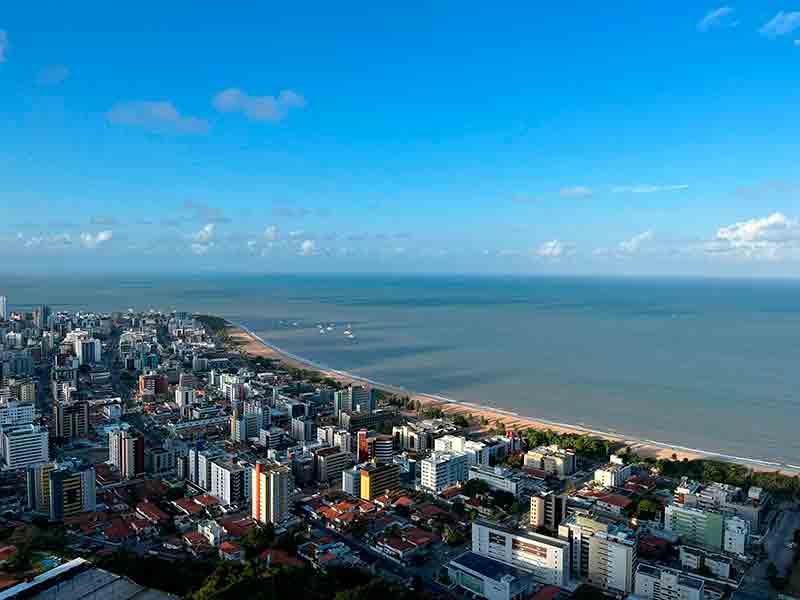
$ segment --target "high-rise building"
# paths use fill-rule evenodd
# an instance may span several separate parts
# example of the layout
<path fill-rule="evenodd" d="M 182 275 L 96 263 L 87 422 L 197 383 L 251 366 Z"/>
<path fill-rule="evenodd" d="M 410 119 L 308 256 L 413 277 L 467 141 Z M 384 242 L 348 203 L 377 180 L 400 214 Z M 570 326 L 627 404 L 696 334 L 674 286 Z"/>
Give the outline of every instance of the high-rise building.
<path fill-rule="evenodd" d="M 80 365 L 85 365 L 94 364 L 100 362 L 102 358 L 102 345 L 100 340 L 92 338 L 86 339 L 78 339 L 75 340 L 75 354 L 79 361 Z"/>
<path fill-rule="evenodd" d="M 465 454 L 453 454 L 441 452 L 434 452 L 420 462 L 421 470 L 421 487 L 428 492 L 436 494 L 467 479 L 467 458 Z"/>
<path fill-rule="evenodd" d="M 118 429 L 109 433 L 109 461 L 117 468 L 124 479 L 133 479 L 145 473 L 144 454 L 145 439 L 141 434 L 122 429 Z"/>
<path fill-rule="evenodd" d="M 565 587 L 570 580 L 570 546 L 567 541 L 539 534 L 509 529 L 495 524 L 476 520 L 472 525 L 472 552 L 530 572 L 539 584 Z"/>
<path fill-rule="evenodd" d="M 257 401 L 235 401 L 233 404 L 233 411 L 231 417 L 231 440 L 238 443 L 243 443 L 248 441 L 249 439 L 259 437 L 261 429 L 269 430 L 271 426 L 271 412 L 269 407 Z"/>
<path fill-rule="evenodd" d="M 245 468 L 240 465 L 232 463 L 231 461 L 216 460 L 211 462 L 211 486 L 210 493 L 218 499 L 222 505 L 241 505 L 245 499 Z"/>
<path fill-rule="evenodd" d="M 251 517 L 256 521 L 262 523 L 281 523 L 288 515 L 289 483 L 290 469 L 284 465 L 272 464 L 263 464 L 259 462 L 253 467 L 252 478 L 251 505 Z"/>
<path fill-rule="evenodd" d="M 365 413 L 369 413 L 375 410 L 376 406 L 376 394 L 374 389 L 365 386 L 357 385 L 352 385 L 344 390 L 339 390 L 334 393 L 334 413 L 337 418 L 343 413 L 358 412 Z"/>
<path fill-rule="evenodd" d="M 400 467 L 396 464 L 383 463 L 385 464 L 371 463 L 362 468 L 361 473 L 361 498 L 370 501 L 381 495 L 396 491 L 400 486 Z"/>
<path fill-rule="evenodd" d="M 31 467 L 49 461 L 49 434 L 46 428 L 31 424 L 4 427 L 0 432 L 0 450 L 2 451 L 3 469 L 7 470 Z"/>
<path fill-rule="evenodd" d="M 93 512 L 96 507 L 96 494 L 95 471 L 91 464 L 69 462 L 56 464 L 50 462 L 31 467 L 27 470 L 28 506 L 29 510 L 48 516 L 52 520 L 61 520 L 67 517 L 86 512 Z"/>
<path fill-rule="evenodd" d="M 543 528 L 549 531 L 558 532 L 558 527 L 566 515 L 567 505 L 567 497 L 563 495 L 559 495 L 552 491 L 547 491 L 532 495 L 530 502 L 530 525 L 534 528 Z"/>
<path fill-rule="evenodd" d="M 36 413 L 34 404 L 29 402 L 19 402 L 15 400 L 10 400 L 0 404 L 0 428 L 8 426 L 27 424 L 33 423 Z"/>
<path fill-rule="evenodd" d="M 749 522 L 737 516 L 726 517 L 724 524 L 723 543 L 723 550 L 729 553 L 743 555 L 744 556 L 750 531 Z"/>
<path fill-rule="evenodd" d="M 291 424 L 291 435 L 294 440 L 301 442 L 314 440 L 316 436 L 316 425 L 314 419 L 307 417 L 297 417 L 292 419 Z"/>
<path fill-rule="evenodd" d="M 57 439 L 69 440 L 88 437 L 89 433 L 89 404 L 87 400 L 68 400 L 70 401 L 53 402 L 53 426 L 50 433 Z"/>
<path fill-rule="evenodd" d="M 391 462 L 394 455 L 394 438 L 390 435 L 378 435 L 367 440 L 370 448 L 370 458 L 378 462 Z"/>
<path fill-rule="evenodd" d="M 351 469 L 342 470 L 342 488 L 345 493 L 357 497 L 361 497 L 361 469 L 356 466 Z"/>
<path fill-rule="evenodd" d="M 177 405 L 181 410 L 189 407 L 193 405 L 195 401 L 195 390 L 191 387 L 182 387 L 178 386 L 175 390 L 175 401 Z M 153 393 L 155 393 L 155 387 L 153 387 Z"/>
<path fill-rule="evenodd" d="M 597 532 L 607 532 L 618 526 L 619 522 L 609 517 L 589 512 L 579 512 L 568 517 L 560 524 L 558 530 L 560 538 L 568 540 L 571 545 L 571 562 L 572 576 L 579 579 L 588 577 L 589 568 L 590 538 Z"/>
<path fill-rule="evenodd" d="M 351 410 L 355 412 L 363 412 L 367 413 L 375 411 L 376 406 L 376 394 L 374 389 L 366 386 L 352 385 L 349 388 Z"/>
<path fill-rule="evenodd" d="M 316 479 L 321 482 L 330 482 L 338 480 L 341 476 L 341 474 L 352 462 L 349 453 L 343 451 L 337 447 L 321 448 L 315 452 L 315 459 L 316 465 L 315 469 L 316 475 Z"/>
<path fill-rule="evenodd" d="M 368 431 L 367 429 L 360 429 L 357 433 L 357 463 L 366 462 L 369 458 Z"/>
<path fill-rule="evenodd" d="M 7 296 L 0 296 L 0 320 L 4 320 L 4 321 L 8 319 Z"/>
<path fill-rule="evenodd" d="M 723 540 L 723 515 L 715 510 L 707 510 L 673 503 L 665 507 L 664 528 L 668 531 L 678 534 L 684 543 L 703 546 L 716 549 L 721 549 Z"/>
<path fill-rule="evenodd" d="M 597 532 L 589 538 L 589 557 L 588 580 L 590 584 L 603 590 L 617 594 L 627 595 L 633 591 L 634 574 L 638 563 L 637 558 L 637 543 L 636 536 L 631 530 L 617 526 L 605 532 Z"/>

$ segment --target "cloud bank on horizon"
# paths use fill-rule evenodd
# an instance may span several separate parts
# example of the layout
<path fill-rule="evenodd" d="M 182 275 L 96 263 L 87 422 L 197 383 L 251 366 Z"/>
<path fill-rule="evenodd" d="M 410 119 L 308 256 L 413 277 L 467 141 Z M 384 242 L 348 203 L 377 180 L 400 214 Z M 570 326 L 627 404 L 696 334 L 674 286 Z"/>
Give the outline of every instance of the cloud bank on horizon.
<path fill-rule="evenodd" d="M 256 14 L 219 32 L 212 4 L 200 2 L 189 27 L 166 28 L 188 17 L 172 7 L 164 11 L 165 31 L 151 31 L 148 13 L 133 13 L 129 25 L 100 34 L 95 26 L 102 15 L 58 9 L 43 17 L 18 6 L 0 16 L 0 82 L 11 92 L 0 97 L 0 110 L 13 117 L 0 124 L 0 181 L 5 216 L 0 220 L 0 250 L 18 268 L 45 269 L 67 255 L 78 268 L 115 269 L 147 256 L 153 269 L 541 272 L 586 273 L 800 275 L 800 184 L 794 157 L 800 126 L 792 77 L 800 60 L 800 11 L 769 1 L 758 5 L 701 6 L 693 17 L 663 8 L 592 9 L 568 18 L 555 7 L 464 14 L 452 5 L 353 16 L 320 8 L 305 17 L 285 6 L 262 28 Z M 77 36 L 49 31 L 61 18 L 70 20 Z M 569 22 L 569 40 L 552 37 L 552 26 Z M 132 39 L 147 32 L 147 46 L 131 54 Z M 655 36 L 637 25 L 647 21 L 660 23 Z M 469 62 L 457 51 L 468 46 L 477 58 Z"/>

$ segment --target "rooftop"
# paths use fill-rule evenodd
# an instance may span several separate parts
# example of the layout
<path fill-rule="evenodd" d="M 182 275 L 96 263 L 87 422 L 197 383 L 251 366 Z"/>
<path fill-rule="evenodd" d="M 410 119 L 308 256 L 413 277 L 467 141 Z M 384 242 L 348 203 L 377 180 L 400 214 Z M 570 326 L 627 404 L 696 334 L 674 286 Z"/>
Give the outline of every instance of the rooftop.
<path fill-rule="evenodd" d="M 452 560 L 451 563 L 465 568 L 495 581 L 500 581 L 507 577 L 511 577 L 515 579 L 521 579 L 529 577 L 527 573 L 501 562 L 482 556 L 471 551 L 467 551 Z"/>

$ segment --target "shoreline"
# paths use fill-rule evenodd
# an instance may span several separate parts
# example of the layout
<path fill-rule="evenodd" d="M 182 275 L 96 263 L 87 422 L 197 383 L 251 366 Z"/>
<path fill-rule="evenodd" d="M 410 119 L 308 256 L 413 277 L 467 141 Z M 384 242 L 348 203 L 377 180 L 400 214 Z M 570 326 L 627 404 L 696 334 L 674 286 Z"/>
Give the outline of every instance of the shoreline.
<path fill-rule="evenodd" d="M 627 447 L 642 458 L 671 459 L 675 455 L 678 460 L 708 459 L 743 465 L 755 471 L 780 473 L 791 476 L 800 475 L 800 465 L 769 461 L 755 458 L 744 457 L 641 438 L 629 435 L 604 431 L 538 417 L 529 417 L 514 411 L 458 400 L 435 394 L 416 392 L 403 387 L 376 381 L 347 371 L 335 369 L 292 353 L 270 343 L 243 325 L 226 320 L 228 334 L 241 352 L 251 355 L 277 359 L 294 368 L 316 370 L 324 376 L 346 384 L 353 383 L 364 383 L 386 392 L 405 395 L 427 406 L 435 406 L 450 415 L 471 415 L 478 418 L 484 417 L 491 421 L 501 421 L 508 430 L 522 430 L 530 428 L 543 430 L 548 429 L 560 434 L 588 434 Z"/>

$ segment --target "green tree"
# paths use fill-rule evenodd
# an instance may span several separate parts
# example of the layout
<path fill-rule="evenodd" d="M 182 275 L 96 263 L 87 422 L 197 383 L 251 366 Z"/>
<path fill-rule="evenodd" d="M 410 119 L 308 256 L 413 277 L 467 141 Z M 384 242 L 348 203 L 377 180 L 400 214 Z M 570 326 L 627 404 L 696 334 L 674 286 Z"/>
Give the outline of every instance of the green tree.
<path fill-rule="evenodd" d="M 777 578 L 778 574 L 778 570 L 774 562 L 770 561 L 767 566 L 766 570 L 767 578 L 770 582 L 774 582 Z"/>

